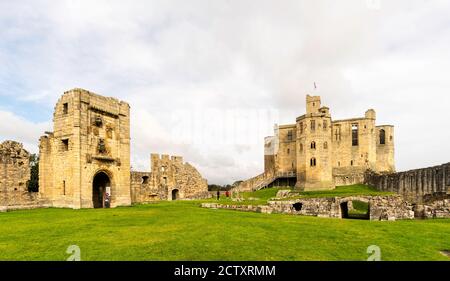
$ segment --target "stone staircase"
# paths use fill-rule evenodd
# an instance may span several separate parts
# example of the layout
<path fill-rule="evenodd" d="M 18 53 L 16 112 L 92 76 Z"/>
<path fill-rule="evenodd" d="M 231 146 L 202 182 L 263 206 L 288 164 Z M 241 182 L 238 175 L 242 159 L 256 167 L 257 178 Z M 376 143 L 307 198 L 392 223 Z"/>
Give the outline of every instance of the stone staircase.
<path fill-rule="evenodd" d="M 282 178 L 290 177 L 295 178 L 297 173 L 293 172 L 278 172 L 274 174 L 272 173 L 263 173 L 247 180 L 243 182 L 236 187 L 237 190 L 242 191 L 255 191 L 260 190 L 266 188 L 277 179 Z"/>

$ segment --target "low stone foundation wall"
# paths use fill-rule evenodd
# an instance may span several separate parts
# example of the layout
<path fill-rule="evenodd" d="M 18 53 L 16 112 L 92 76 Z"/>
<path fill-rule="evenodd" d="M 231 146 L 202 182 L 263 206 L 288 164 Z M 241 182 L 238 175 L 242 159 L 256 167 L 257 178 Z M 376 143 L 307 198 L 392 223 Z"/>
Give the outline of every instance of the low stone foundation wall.
<path fill-rule="evenodd" d="M 46 207 L 46 204 L 41 200 L 38 192 L 25 192 L 18 191 L 14 192 L 4 193 L 0 192 L 0 211 L 4 212 L 9 210 L 30 209 Z"/>
<path fill-rule="evenodd" d="M 386 220 L 413 219 L 414 215 L 413 206 L 405 201 L 402 196 L 396 195 L 391 196 L 360 196 L 344 197 L 322 198 L 310 198 L 286 200 L 273 200 L 268 202 L 268 205 L 230 205 L 214 203 L 203 203 L 201 207 L 210 208 L 215 208 L 264 213 L 277 213 L 323 217 L 332 218 L 341 218 L 345 217 L 348 210 L 348 203 L 354 201 L 361 201 L 369 203 L 369 216 L 370 220 Z"/>
<path fill-rule="evenodd" d="M 421 218 L 450 218 L 450 194 L 437 194 L 433 196 L 429 195 L 424 197 L 422 203 L 418 203 L 414 205 L 415 216 Z"/>

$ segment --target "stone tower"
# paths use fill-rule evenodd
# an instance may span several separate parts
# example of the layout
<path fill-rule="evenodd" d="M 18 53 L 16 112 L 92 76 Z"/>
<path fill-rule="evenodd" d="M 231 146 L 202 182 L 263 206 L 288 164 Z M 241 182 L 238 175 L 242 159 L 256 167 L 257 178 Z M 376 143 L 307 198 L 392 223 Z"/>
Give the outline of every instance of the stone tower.
<path fill-rule="evenodd" d="M 332 160 L 331 133 L 331 118 L 328 107 L 321 107 L 321 101 L 319 96 L 314 96 L 306 95 L 306 114 L 301 116 L 296 119 L 297 137 L 297 145 L 296 149 L 297 153 L 297 178 L 296 187 L 305 190 L 311 190 L 330 189 L 334 188 L 331 158 Z"/>
<path fill-rule="evenodd" d="M 110 192 L 110 206 L 131 205 L 130 186 L 130 110 L 128 103 L 113 98 L 101 96 L 82 89 L 74 89 L 64 93 L 55 106 L 53 120 L 54 128 L 53 132 L 48 132 L 40 138 L 39 184 L 41 197 L 48 200 L 54 207 L 86 208 L 96 208 L 106 206 L 105 199 L 106 193 Z"/>
<path fill-rule="evenodd" d="M 376 143 L 376 149 L 377 153 L 376 162 L 376 168 L 373 170 L 382 172 L 387 173 L 395 172 L 394 149 L 394 126 L 390 125 L 381 125 L 376 127 L 377 136 Z"/>

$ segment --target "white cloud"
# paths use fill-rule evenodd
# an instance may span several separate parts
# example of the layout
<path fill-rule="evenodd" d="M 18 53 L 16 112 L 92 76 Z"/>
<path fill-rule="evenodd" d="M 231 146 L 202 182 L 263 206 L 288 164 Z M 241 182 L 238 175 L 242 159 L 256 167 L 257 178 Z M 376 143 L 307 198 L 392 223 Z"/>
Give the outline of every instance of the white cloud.
<path fill-rule="evenodd" d="M 0 2 L 0 96 L 51 108 L 63 91 L 75 87 L 81 87 L 130 102 L 132 113 L 132 164 L 135 169 L 148 169 L 150 152 L 184 155 L 186 161 L 192 162 L 211 182 L 227 183 L 257 174 L 263 170 L 263 137 L 271 132 L 273 123 L 293 123 L 296 116 L 304 113 L 304 94 L 313 90 L 313 81 L 317 82 L 323 103 L 329 106 L 335 119 L 364 115 L 365 109 L 374 108 L 381 123 L 390 123 L 396 125 L 397 167 L 402 170 L 448 161 L 450 150 L 446 144 L 450 134 L 444 129 L 447 118 L 446 108 L 450 105 L 447 93 L 450 85 L 446 76 L 450 68 L 450 23 L 448 19 L 450 4 L 446 1 L 379 1 L 380 7 L 368 5 L 369 1 L 204 1 L 135 1 L 131 4 L 121 1 L 40 1 Z M 191 117 L 201 112 L 217 112 L 211 118 L 199 117 L 201 133 L 189 132 L 189 136 L 207 135 L 201 144 L 196 141 L 179 142 L 175 130 L 180 111 Z M 30 134 L 2 125 L 2 134 L 37 145 L 37 138 L 43 131 L 30 120 L 19 119 L 27 126 L 33 127 Z M 224 144 L 224 132 L 238 132 L 237 125 L 262 127 L 244 140 Z M 220 133 L 215 125 L 222 116 L 233 110 L 240 112 L 261 110 L 267 114 L 256 121 L 238 114 L 220 125 L 224 131 Z M 21 118 L 4 112 L 8 118 Z"/>
<path fill-rule="evenodd" d="M 18 116 L 11 112 L 5 111 L 0 110 L 0 142 L 8 140 L 14 140 L 19 141 L 23 143 L 25 149 L 32 153 L 38 153 L 38 146 L 37 144 L 40 136 L 43 135 L 45 131 L 50 131 L 51 126 L 50 122 L 36 123 L 26 120 Z"/>

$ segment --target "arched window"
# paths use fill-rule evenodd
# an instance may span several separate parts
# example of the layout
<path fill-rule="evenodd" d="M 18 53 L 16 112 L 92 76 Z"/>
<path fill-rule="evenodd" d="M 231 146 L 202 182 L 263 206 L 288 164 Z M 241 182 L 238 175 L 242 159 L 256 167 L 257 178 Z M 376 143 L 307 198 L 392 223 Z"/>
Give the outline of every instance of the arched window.
<path fill-rule="evenodd" d="M 327 142 L 324 142 L 323 147 L 325 149 L 329 148 L 328 147 Z"/>
<path fill-rule="evenodd" d="M 311 158 L 310 161 L 310 166 L 312 167 L 316 166 L 316 159 L 315 158 Z"/>
<path fill-rule="evenodd" d="M 379 137 L 380 139 L 380 144 L 385 144 L 385 131 L 386 130 L 382 129 L 381 128 Z"/>
<path fill-rule="evenodd" d="M 147 176 L 143 176 L 142 179 L 142 184 L 148 184 L 148 181 L 149 177 Z"/>
<path fill-rule="evenodd" d="M 290 154 L 290 149 L 288 147 L 287 152 L 287 154 Z"/>
<path fill-rule="evenodd" d="M 303 144 L 300 144 L 300 152 L 303 152 Z"/>
<path fill-rule="evenodd" d="M 353 161 L 352 159 L 350 164 L 351 164 L 352 167 L 353 165 Z"/>
<path fill-rule="evenodd" d="M 313 140 L 313 142 L 311 142 L 311 149 L 316 149 L 316 144 Z"/>

